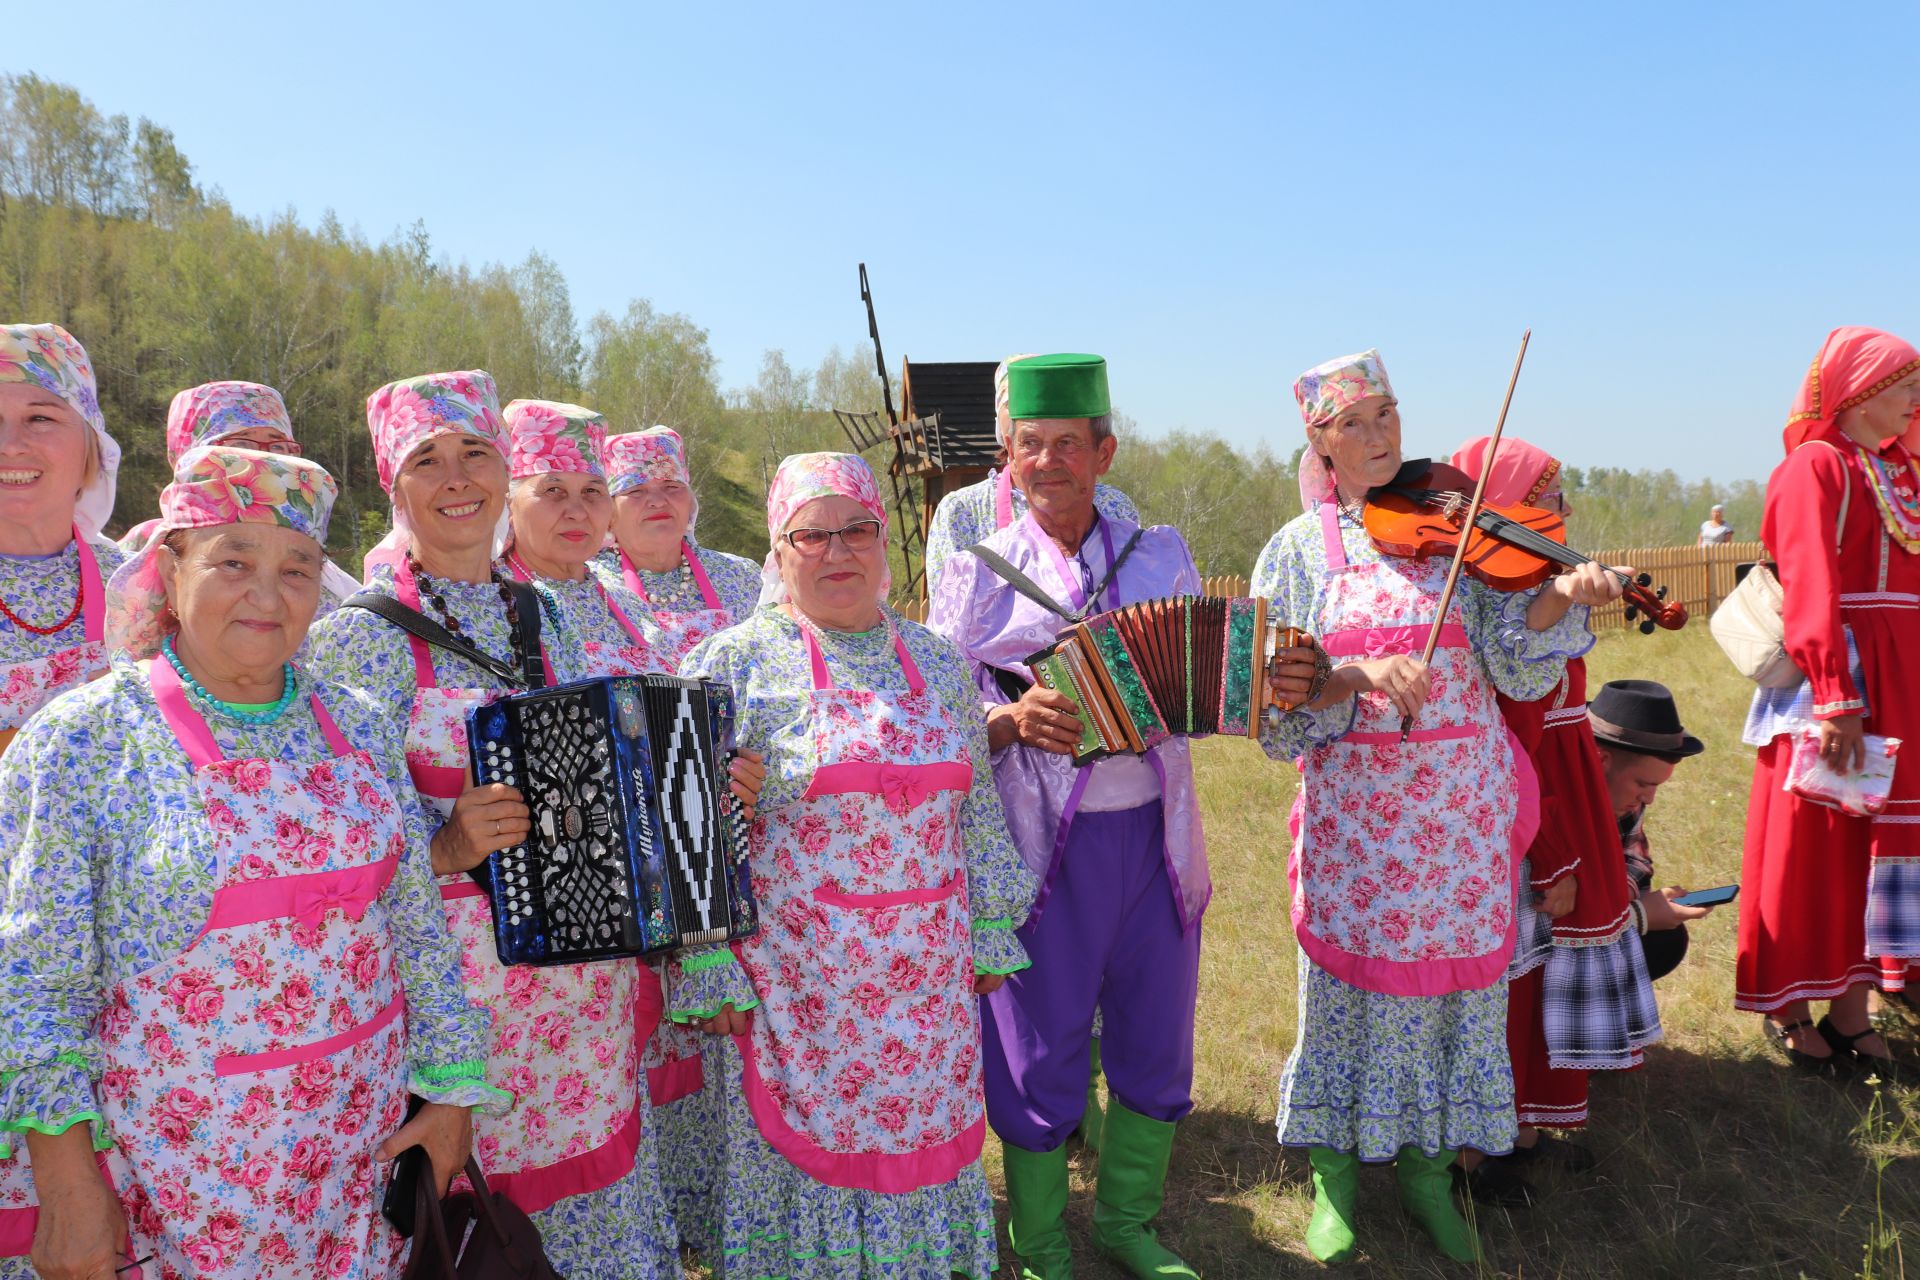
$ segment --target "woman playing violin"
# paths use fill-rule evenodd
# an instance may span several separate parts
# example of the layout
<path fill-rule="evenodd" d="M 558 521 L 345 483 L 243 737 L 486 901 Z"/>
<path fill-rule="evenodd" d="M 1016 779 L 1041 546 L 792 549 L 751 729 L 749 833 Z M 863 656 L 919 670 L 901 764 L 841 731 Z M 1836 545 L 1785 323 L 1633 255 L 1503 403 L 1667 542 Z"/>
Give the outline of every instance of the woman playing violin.
<path fill-rule="evenodd" d="M 1443 1253 L 1463 1261 L 1477 1255 L 1477 1240 L 1451 1201 L 1449 1165 L 1460 1147 L 1505 1154 L 1514 1142 L 1513 1086 L 1506 1045 L 1506 964 L 1513 945 L 1513 855 L 1532 837 L 1531 785 L 1502 725 L 1495 693 L 1529 700 L 1549 693 L 1564 675 L 1566 659 L 1591 647 L 1584 608 L 1618 596 L 1618 579 L 1590 563 L 1526 592 L 1501 593 L 1464 577 L 1449 606 L 1431 664 L 1417 658 L 1434 623 L 1449 565 L 1443 557 L 1395 558 L 1380 553 L 1362 526 L 1362 505 L 1370 489 L 1393 480 L 1402 468 L 1400 411 L 1377 351 L 1317 365 L 1294 384 L 1310 445 L 1299 468 L 1304 513 L 1275 534 L 1257 563 L 1252 590 L 1273 601 L 1275 621 L 1313 632 L 1334 667 L 1316 681 L 1313 650 L 1282 650 L 1271 683 L 1284 701 L 1305 703 L 1262 734 L 1270 757 L 1297 760 L 1303 773 L 1290 869 L 1296 937 L 1301 947 L 1299 1036 L 1281 1081 L 1280 1141 L 1308 1148 L 1317 1200 L 1306 1243 L 1326 1262 L 1350 1257 L 1359 1161 L 1394 1161 L 1402 1201 Z M 1405 716 L 1416 716 L 1411 737 L 1401 740 Z"/>

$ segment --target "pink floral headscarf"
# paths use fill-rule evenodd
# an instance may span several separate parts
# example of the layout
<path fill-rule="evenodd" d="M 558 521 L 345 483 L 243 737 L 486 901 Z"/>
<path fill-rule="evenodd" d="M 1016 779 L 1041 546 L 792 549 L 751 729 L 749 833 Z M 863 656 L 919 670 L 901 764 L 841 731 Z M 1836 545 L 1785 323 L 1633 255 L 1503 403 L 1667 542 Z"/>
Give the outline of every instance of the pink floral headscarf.
<path fill-rule="evenodd" d="M 292 440 L 293 428 L 281 392 L 263 384 L 241 381 L 214 381 L 180 391 L 172 398 L 166 424 L 166 447 L 170 463 L 177 463 L 181 456 L 196 445 L 215 442 L 223 437 L 255 428 L 270 428 Z"/>
<path fill-rule="evenodd" d="M 162 639 L 178 627 L 169 614 L 158 564 L 162 540 L 171 530 L 208 528 L 247 522 L 294 529 L 323 546 L 338 487 L 328 472 L 317 463 L 296 457 L 215 444 L 191 448 L 176 464 L 173 481 L 161 492 L 161 518 L 144 546 L 115 572 L 109 584 L 106 626 L 108 650 L 144 659 L 158 653 Z"/>
<path fill-rule="evenodd" d="M 1561 462 L 1535 445 L 1508 435 L 1500 442 L 1484 495 L 1486 503 L 1504 506 L 1531 506 L 1544 494 L 1559 488 Z M 1491 436 L 1481 436 L 1466 442 L 1451 459 L 1451 464 L 1477 481 Z"/>
<path fill-rule="evenodd" d="M 690 539 L 699 517 L 699 496 L 693 488 L 683 438 L 676 432 L 663 424 L 642 431 L 607 437 L 606 453 L 610 495 L 617 497 L 649 482 L 676 481 L 687 486 L 691 499 L 691 510 L 685 536 Z M 610 531 L 608 541 L 610 547 L 615 542 Z"/>
<path fill-rule="evenodd" d="M 662 424 L 642 431 L 611 436 L 606 440 L 606 456 L 610 493 L 617 496 L 645 483 L 673 480 L 691 486 L 684 441 L 677 432 Z"/>
<path fill-rule="evenodd" d="M 414 449 L 442 434 L 469 434 L 488 442 L 505 458 L 509 447 L 493 378 L 483 369 L 423 375 L 386 384 L 367 398 L 367 415 L 379 479 L 384 491 L 391 497 L 395 478 Z M 392 529 L 366 556 L 362 565 L 369 581 L 378 565 L 399 565 L 413 537 L 398 506 L 392 508 Z M 507 520 L 504 505 L 494 539 L 496 551 L 505 544 Z"/>
<path fill-rule="evenodd" d="M 868 464 L 856 454 L 820 452 L 790 455 L 782 461 L 772 480 L 768 501 L 768 522 L 771 542 L 777 542 L 796 512 L 807 503 L 823 497 L 841 496 L 853 499 L 881 522 L 883 537 L 887 527 L 887 513 L 879 493 L 876 479 Z"/>
<path fill-rule="evenodd" d="M 770 551 L 763 566 L 761 604 L 784 602 L 786 594 L 773 549 L 797 512 L 808 503 L 822 497 L 839 496 L 853 499 L 880 521 L 882 540 L 887 536 L 888 518 L 873 471 L 860 456 L 847 453 L 822 452 L 790 455 L 782 461 L 771 482 L 768 500 Z M 880 589 L 883 599 L 891 583 L 890 570 L 882 579 Z"/>
<path fill-rule="evenodd" d="M 121 449 L 107 431 L 90 359 L 83 346 L 65 329 L 55 324 L 0 324 L 0 383 L 29 383 L 55 395 L 72 407 L 94 432 L 99 457 L 96 476 L 77 496 L 73 521 L 87 535 L 97 535 L 113 514 Z"/>
<path fill-rule="evenodd" d="M 509 441 L 509 475 L 515 480 L 556 472 L 606 476 L 603 458 L 607 431 L 604 416 L 592 410 L 560 402 L 521 399 L 508 403 L 504 412 Z"/>
<path fill-rule="evenodd" d="M 423 375 L 390 383 L 368 396 L 367 415 L 379 478 L 383 489 L 391 496 L 394 477 L 415 448 L 439 434 L 468 433 L 489 442 L 506 457 L 507 439 L 493 378 L 482 369 Z"/>
<path fill-rule="evenodd" d="M 1320 363 L 1299 376 L 1293 387 L 1304 425 L 1310 429 L 1329 424 L 1341 411 L 1371 395 L 1394 396 L 1385 368 L 1377 348 Z M 1298 481 L 1303 508 L 1310 512 L 1335 494 L 1334 478 L 1323 456 L 1312 445 L 1309 433 L 1309 447 L 1301 457 Z"/>

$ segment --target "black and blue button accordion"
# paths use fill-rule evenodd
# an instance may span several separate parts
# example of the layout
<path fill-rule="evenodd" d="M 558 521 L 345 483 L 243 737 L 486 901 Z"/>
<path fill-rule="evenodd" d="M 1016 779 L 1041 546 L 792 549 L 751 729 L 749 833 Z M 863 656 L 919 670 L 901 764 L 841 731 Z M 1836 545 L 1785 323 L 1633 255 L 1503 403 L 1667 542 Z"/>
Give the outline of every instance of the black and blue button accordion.
<path fill-rule="evenodd" d="M 653 956 L 698 944 L 726 942 L 753 934 L 758 911 L 750 885 L 744 812 L 728 786 L 735 709 L 730 691 L 710 682 L 659 675 L 601 677 L 512 695 L 468 711 L 469 751 L 476 783 L 505 783 L 523 792 L 532 815 L 527 841 L 491 855 L 476 874 L 489 893 L 498 955 L 503 964 L 568 964 L 625 956 Z"/>

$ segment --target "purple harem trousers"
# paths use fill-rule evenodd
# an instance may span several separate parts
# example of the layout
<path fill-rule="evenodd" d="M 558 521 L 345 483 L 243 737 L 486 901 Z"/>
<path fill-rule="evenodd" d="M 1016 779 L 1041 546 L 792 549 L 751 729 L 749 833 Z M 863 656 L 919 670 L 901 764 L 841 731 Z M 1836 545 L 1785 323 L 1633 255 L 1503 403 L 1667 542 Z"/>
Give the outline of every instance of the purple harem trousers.
<path fill-rule="evenodd" d="M 1113 1098 L 1140 1115 L 1171 1123 L 1190 1112 L 1201 926 L 1183 932 L 1165 862 L 1162 805 L 1157 801 L 1131 810 L 1076 814 L 1040 910 L 1019 930 L 1032 966 L 1011 975 L 999 990 L 983 998 L 984 1073 L 988 1120 L 1002 1140 L 1036 1153 L 1057 1149 L 1077 1127 L 1086 1105 L 1091 1028 L 1096 1005 L 1102 1013 L 1102 1068 Z"/>

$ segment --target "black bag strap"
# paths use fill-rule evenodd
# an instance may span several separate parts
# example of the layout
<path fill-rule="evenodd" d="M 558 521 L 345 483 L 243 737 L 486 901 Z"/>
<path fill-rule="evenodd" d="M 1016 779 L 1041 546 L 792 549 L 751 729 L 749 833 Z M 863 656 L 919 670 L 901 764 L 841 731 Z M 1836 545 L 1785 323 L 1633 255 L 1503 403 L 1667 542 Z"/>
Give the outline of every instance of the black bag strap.
<path fill-rule="evenodd" d="M 391 597 L 378 592 L 362 590 L 342 603 L 340 608 L 358 608 L 371 612 L 430 645 L 453 654 L 501 680 L 517 686 L 527 686 L 526 673 L 484 652 L 463 637 L 455 635 L 433 619 Z M 538 635 L 537 603 L 529 607 L 520 605 L 523 636 L 526 630 L 525 621 L 530 611 L 535 615 L 534 634 Z M 539 651 L 536 644 L 531 650 L 532 666 L 540 673 Z"/>
<path fill-rule="evenodd" d="M 541 689 L 547 686 L 541 636 L 543 598 L 531 584 L 508 578 L 503 583 L 514 599 L 519 622 L 519 633 L 523 667 L 520 683 L 529 689 Z"/>
<path fill-rule="evenodd" d="M 1077 611 L 1062 605 L 1002 556 L 979 543 L 966 548 L 1018 592 L 1042 607 L 1075 624 L 1096 611 L 1098 601 L 1139 542 L 1144 530 L 1136 529 L 1089 595 L 1085 606 Z"/>

